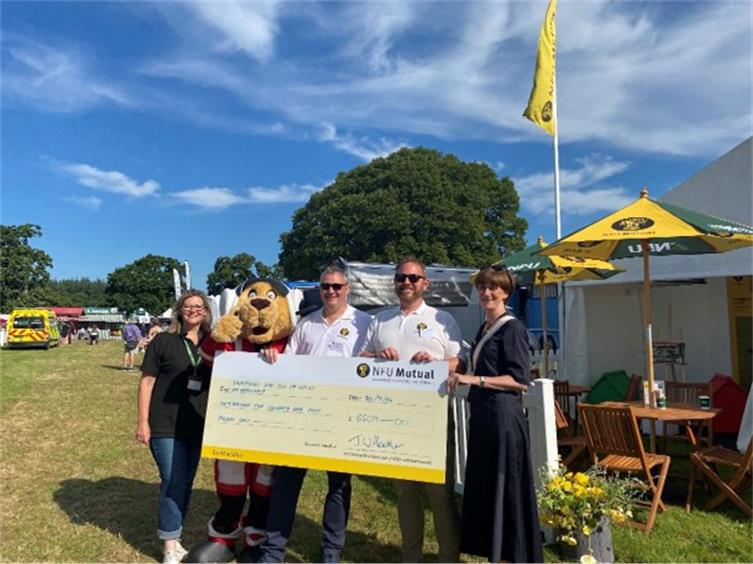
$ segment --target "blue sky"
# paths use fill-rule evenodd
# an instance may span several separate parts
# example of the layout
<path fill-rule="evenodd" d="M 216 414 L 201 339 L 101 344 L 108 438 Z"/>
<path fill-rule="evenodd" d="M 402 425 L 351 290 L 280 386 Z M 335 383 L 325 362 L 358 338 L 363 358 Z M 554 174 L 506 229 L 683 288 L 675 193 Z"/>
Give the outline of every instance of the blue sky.
<path fill-rule="evenodd" d="M 2 8 L 2 224 L 38 223 L 45 235 L 33 243 L 54 257 L 53 278 L 102 277 L 150 252 L 191 261 L 194 286 L 202 288 L 217 256 L 248 252 L 269 264 L 277 261 L 280 234 L 290 228 L 292 213 L 342 172 L 403 147 L 423 145 L 472 161 L 483 161 L 515 181 L 529 226 L 527 241 L 554 238 L 551 138 L 521 116 L 530 92 L 538 34 L 547 2 L 203 2 L 3 2 Z M 656 198 L 753 134 L 751 88 L 752 2 L 581 2 L 560 0 L 557 17 L 560 153 L 564 234 L 634 199 L 644 184 Z"/>

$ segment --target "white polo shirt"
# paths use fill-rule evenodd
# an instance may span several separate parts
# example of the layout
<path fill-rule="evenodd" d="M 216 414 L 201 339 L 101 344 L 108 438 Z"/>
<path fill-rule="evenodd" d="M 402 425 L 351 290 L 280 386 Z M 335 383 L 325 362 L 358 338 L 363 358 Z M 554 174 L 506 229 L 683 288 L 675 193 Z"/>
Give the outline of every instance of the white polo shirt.
<path fill-rule="evenodd" d="M 461 348 L 462 335 L 456 321 L 451 314 L 423 303 L 417 310 L 406 315 L 397 307 L 379 313 L 370 324 L 366 352 L 377 353 L 387 348 L 393 348 L 398 350 L 401 360 L 409 360 L 417 351 L 426 351 L 439 361 L 457 356 Z"/>
<path fill-rule="evenodd" d="M 361 353 L 365 345 L 368 329 L 371 322 L 371 316 L 348 305 L 342 316 L 329 326 L 323 316 L 323 308 L 319 309 L 308 315 L 297 325 L 290 339 L 285 352 L 290 354 L 303 355 L 348 357 L 357 356 Z"/>

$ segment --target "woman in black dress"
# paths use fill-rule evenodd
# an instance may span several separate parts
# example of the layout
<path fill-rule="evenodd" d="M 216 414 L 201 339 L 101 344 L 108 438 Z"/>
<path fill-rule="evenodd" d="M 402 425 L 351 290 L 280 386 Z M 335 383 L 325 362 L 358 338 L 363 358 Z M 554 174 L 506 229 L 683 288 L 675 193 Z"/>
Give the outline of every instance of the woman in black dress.
<path fill-rule="evenodd" d="M 475 283 L 486 319 L 475 338 L 466 374 L 453 373 L 447 382 L 452 391 L 460 384 L 471 385 L 469 396 L 470 408 L 469 438 L 461 526 L 461 552 L 487 557 L 490 562 L 543 562 L 543 557 L 526 418 L 521 406 L 520 395 L 529 385 L 529 358 L 526 329 L 522 323 L 507 312 L 506 303 L 515 288 L 515 280 L 505 268 L 489 267 L 478 272 Z"/>

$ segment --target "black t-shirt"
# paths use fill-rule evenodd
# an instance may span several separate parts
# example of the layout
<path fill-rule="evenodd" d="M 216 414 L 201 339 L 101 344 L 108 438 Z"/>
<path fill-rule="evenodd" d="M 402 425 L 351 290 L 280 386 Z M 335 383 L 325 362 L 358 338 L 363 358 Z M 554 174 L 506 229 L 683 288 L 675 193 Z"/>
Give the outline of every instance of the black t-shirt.
<path fill-rule="evenodd" d="M 194 372 L 185 344 L 189 345 L 195 359 L 200 359 L 199 348 L 181 334 L 169 333 L 160 333 L 154 337 L 147 349 L 141 368 L 143 374 L 153 375 L 156 379 L 150 403 L 149 420 L 152 438 L 170 438 L 193 439 L 202 438 L 210 376 L 210 369 L 202 362 L 198 363 L 197 374 L 202 381 L 201 391 L 192 391 L 188 389 L 188 379 Z"/>

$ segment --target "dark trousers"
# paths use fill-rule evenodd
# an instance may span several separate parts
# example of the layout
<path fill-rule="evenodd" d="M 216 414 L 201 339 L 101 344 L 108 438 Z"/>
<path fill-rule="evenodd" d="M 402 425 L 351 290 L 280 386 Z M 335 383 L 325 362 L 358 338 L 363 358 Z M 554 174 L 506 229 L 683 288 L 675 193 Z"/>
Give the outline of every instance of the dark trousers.
<path fill-rule="evenodd" d="M 276 467 L 267 522 L 267 538 L 261 547 L 261 562 L 283 562 L 287 543 L 291 537 L 299 495 L 307 470 L 287 467 Z M 327 556 L 338 557 L 344 546 L 351 499 L 351 475 L 328 471 L 328 492 L 326 496 L 322 522 L 323 527 L 322 552 L 325 561 Z"/>

